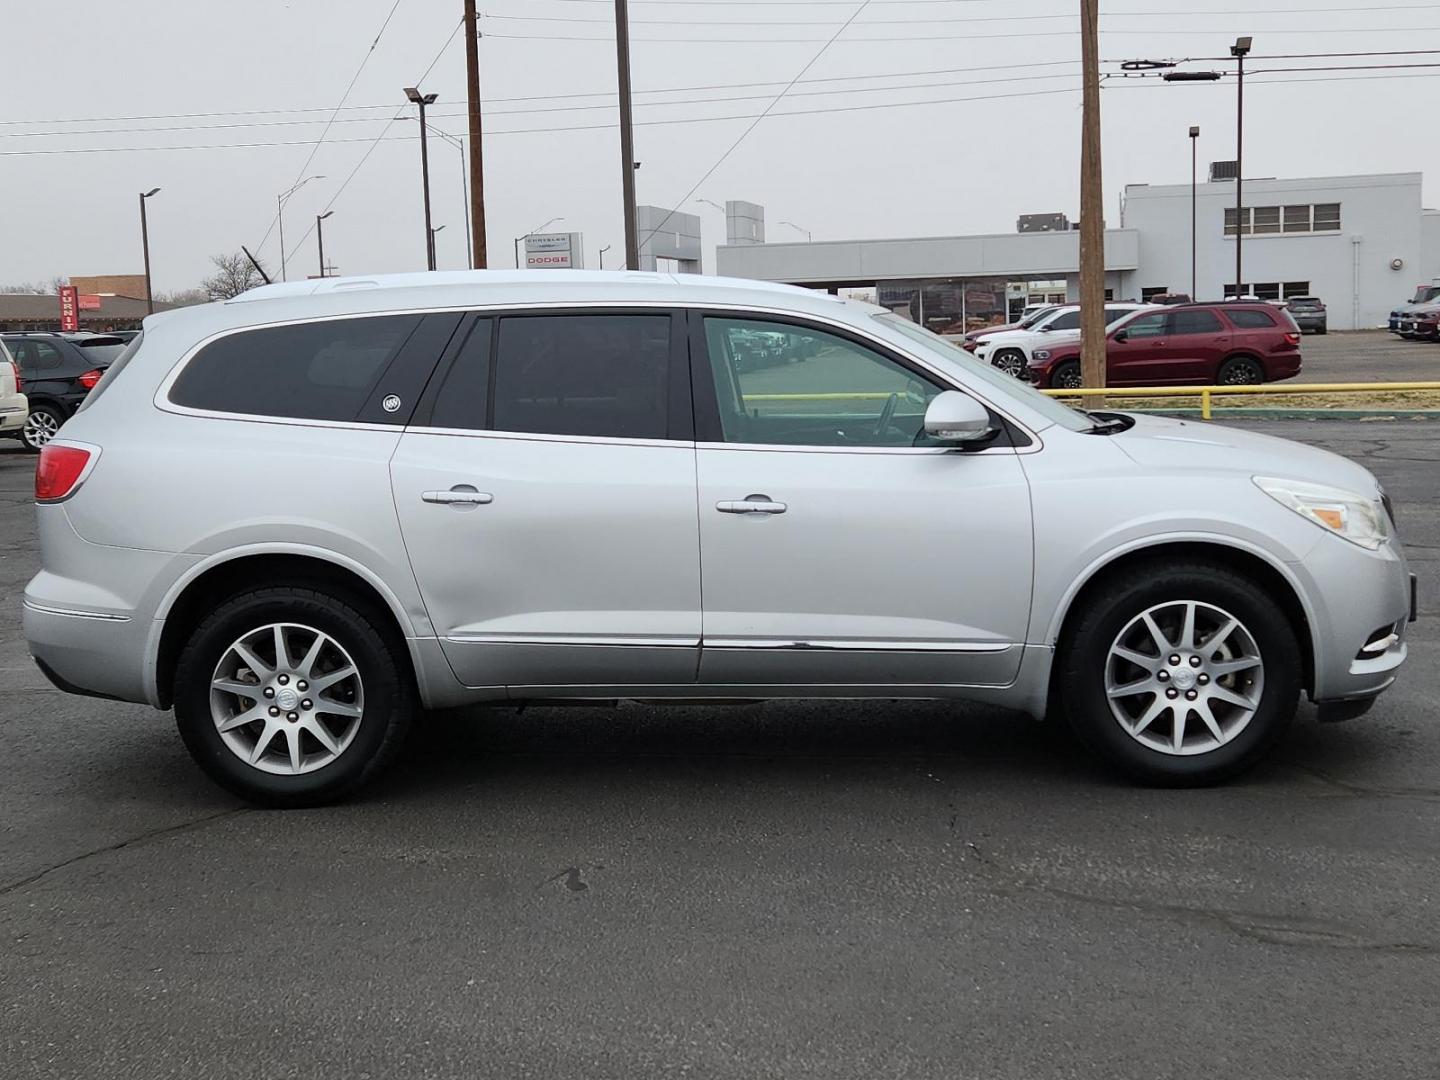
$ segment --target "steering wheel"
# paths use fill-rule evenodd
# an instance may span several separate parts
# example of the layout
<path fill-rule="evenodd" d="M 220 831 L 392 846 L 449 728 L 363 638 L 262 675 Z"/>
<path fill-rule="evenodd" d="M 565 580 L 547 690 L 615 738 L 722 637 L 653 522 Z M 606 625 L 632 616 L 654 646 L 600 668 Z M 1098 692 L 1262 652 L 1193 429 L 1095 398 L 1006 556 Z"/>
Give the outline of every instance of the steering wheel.
<path fill-rule="evenodd" d="M 900 395 L 896 393 L 890 393 L 872 435 L 877 439 L 884 436 L 888 431 L 899 401 Z"/>

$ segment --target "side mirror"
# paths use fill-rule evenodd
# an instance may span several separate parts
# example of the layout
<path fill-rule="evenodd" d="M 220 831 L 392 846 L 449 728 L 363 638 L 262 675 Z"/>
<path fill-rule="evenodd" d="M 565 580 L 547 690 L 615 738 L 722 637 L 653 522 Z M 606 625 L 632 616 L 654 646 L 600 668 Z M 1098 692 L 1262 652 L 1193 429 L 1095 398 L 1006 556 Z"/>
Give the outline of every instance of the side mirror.
<path fill-rule="evenodd" d="M 1123 342 L 1129 339 L 1128 331 L 1122 328 L 1116 331 L 1113 336 L 1113 340 L 1116 342 Z"/>
<path fill-rule="evenodd" d="M 1049 325 L 1044 325 L 1036 327 L 1037 332 L 1050 332 L 1051 328 Z"/>
<path fill-rule="evenodd" d="M 998 433 L 992 425 L 989 411 L 976 400 L 959 391 L 947 390 L 933 398 L 926 409 L 923 423 L 925 434 L 942 442 L 963 444 L 987 441 Z"/>

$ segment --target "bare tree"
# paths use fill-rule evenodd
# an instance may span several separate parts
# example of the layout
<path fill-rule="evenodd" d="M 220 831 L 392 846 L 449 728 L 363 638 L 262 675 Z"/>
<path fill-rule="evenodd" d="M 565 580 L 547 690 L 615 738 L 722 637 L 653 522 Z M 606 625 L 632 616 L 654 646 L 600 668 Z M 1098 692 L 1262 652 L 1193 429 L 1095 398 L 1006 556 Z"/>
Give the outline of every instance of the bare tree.
<path fill-rule="evenodd" d="M 47 282 L 42 281 L 28 282 L 10 285 L 0 285 L 0 294 L 17 295 L 56 295 L 60 287 L 69 284 L 69 277 L 59 276 L 54 276 Z"/>
<path fill-rule="evenodd" d="M 191 288 L 155 293 L 154 298 L 156 302 L 174 306 L 189 306 L 208 302 L 211 298 L 209 290 L 204 287 L 193 287 Z"/>
<path fill-rule="evenodd" d="M 264 283 L 263 279 L 243 252 L 213 255 L 210 260 L 216 268 L 216 273 L 201 283 L 210 300 L 227 300 Z"/>

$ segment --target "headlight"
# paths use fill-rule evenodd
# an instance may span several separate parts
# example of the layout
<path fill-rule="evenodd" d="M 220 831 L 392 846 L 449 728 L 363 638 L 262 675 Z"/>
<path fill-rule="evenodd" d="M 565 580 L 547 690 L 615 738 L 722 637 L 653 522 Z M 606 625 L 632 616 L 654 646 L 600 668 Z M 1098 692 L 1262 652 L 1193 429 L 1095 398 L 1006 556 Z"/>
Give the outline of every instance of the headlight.
<path fill-rule="evenodd" d="M 1391 535 L 1389 520 L 1379 500 L 1366 497 L 1346 490 L 1300 481 L 1257 476 L 1252 479 L 1260 489 L 1282 504 L 1319 525 L 1362 547 L 1377 550 Z"/>
<path fill-rule="evenodd" d="M 1050 350 L 1045 350 L 1035 350 L 1032 354 L 1032 359 L 1036 361 L 1041 361 L 1048 360 L 1052 354 Z"/>

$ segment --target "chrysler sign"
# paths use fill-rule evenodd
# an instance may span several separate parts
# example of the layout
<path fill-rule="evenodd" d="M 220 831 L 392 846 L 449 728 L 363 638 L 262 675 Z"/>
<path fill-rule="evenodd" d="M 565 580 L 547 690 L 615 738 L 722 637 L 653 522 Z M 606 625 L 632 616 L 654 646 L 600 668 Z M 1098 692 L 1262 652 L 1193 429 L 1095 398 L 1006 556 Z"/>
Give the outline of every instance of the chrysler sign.
<path fill-rule="evenodd" d="M 535 234 L 525 237 L 525 267 L 533 269 L 583 269 L 583 238 L 581 233 L 562 233 L 558 234 Z"/>

